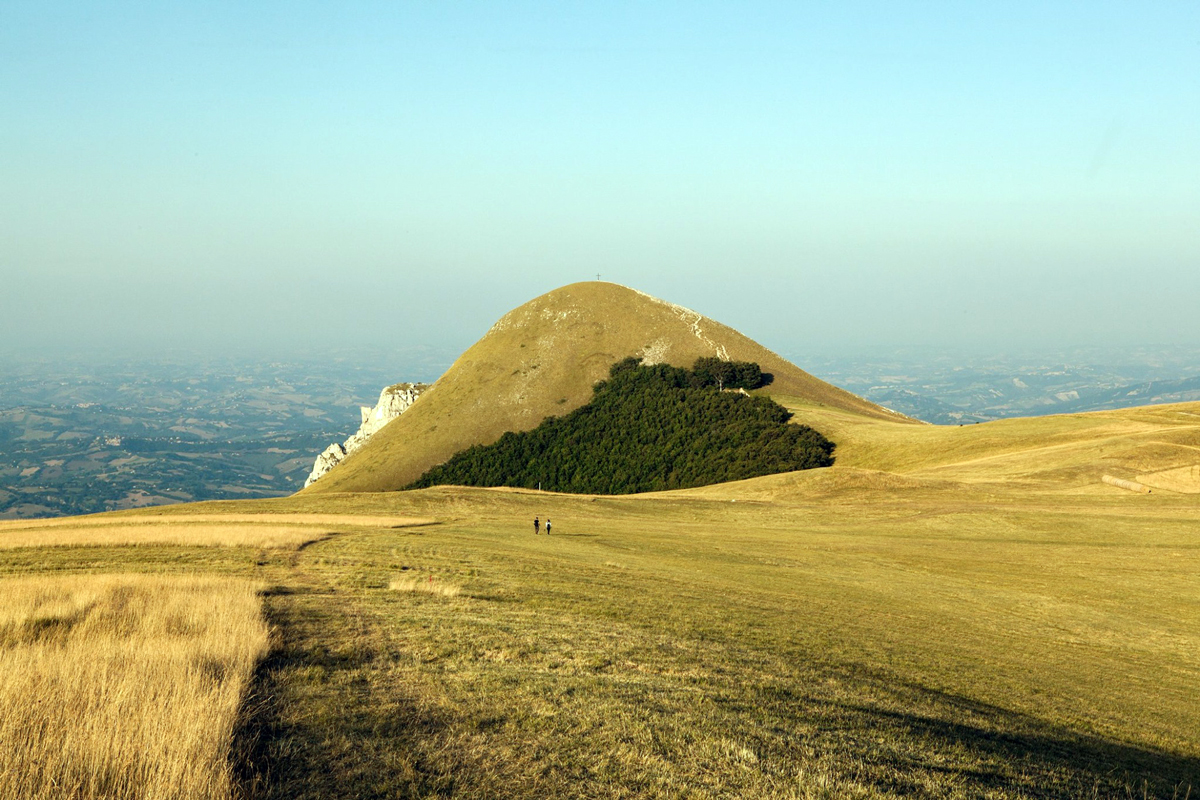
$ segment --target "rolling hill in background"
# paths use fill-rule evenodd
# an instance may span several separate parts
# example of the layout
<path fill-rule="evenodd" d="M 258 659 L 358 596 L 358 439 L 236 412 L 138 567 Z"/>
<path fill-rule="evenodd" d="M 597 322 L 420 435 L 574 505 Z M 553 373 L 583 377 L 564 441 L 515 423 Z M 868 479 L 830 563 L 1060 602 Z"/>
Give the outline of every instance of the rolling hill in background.
<path fill-rule="evenodd" d="M 612 283 L 583 282 L 556 289 L 521 306 L 502 317 L 483 338 L 465 352 L 415 404 L 305 492 L 382 491 L 399 489 L 468 446 L 492 443 L 507 431 L 529 431 L 549 416 L 560 416 L 585 404 L 591 397 L 593 384 L 607 376 L 612 363 L 633 355 L 647 362 L 689 367 L 702 356 L 758 363 L 773 379 L 759 392 L 798 399 L 807 407 L 833 409 L 869 419 L 915 422 L 818 379 L 736 331 L 688 309 Z M 795 421 L 807 422 L 802 408 Z"/>
<path fill-rule="evenodd" d="M 54 520 L 0 522 L 0 567 L 30 600 L 0 650 L 10 674 L 28 673 L 28 645 L 74 666 L 96 662 L 93 618 L 113 618 L 122 642 L 139 638 L 157 655 L 166 636 L 196 645 L 178 674 L 226 681 L 227 708 L 173 715 L 211 732 L 211 772 L 230 784 L 213 798 L 480 797 L 947 798 L 1188 798 L 1200 781 L 1200 402 L 945 426 L 918 424 L 814 378 L 742 336 L 697 314 L 609 283 L 556 289 L 506 315 L 415 404 L 313 487 L 289 497 L 194 503 Z M 834 465 L 685 489 L 616 496 L 453 486 L 396 491 L 397 485 L 462 448 L 582 407 L 613 362 L 629 356 L 682 366 L 711 355 L 759 363 L 775 379 L 761 391 L 838 445 Z M 165 692 L 100 692 L 114 674 L 136 683 L 144 677 L 124 659 L 101 663 L 106 678 L 74 681 L 88 690 L 86 709 L 44 703 L 46 680 L 4 697 L 20 742 L 27 767 L 0 771 L 4 796 L 53 796 L 74 768 L 72 733 L 97 730 L 96 753 L 111 740 L 104 718 L 147 719 L 173 702 Z M 253 671 L 215 665 L 190 615 L 149 613 L 190 592 L 204 608 L 226 607 L 238 596 L 257 601 L 275 642 Z M 90 775 L 132 774 L 118 757 L 89 760 Z M 191 765 L 168 737 L 160 762 Z M 148 611 L 110 613 L 141 591 Z M 532 534 L 533 517 L 553 522 L 553 536 Z M 221 642 L 254 645 L 247 634 L 220 632 Z M 112 587 L 100 600 L 79 591 L 85 585 Z M 135 634 L 125 618 L 139 615 L 147 634 Z"/>

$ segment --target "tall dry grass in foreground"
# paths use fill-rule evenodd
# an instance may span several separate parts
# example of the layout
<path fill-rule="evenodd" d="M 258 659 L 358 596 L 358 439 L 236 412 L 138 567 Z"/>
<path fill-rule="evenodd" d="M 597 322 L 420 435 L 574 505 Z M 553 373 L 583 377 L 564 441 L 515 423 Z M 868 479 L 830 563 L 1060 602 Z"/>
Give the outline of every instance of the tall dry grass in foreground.
<path fill-rule="evenodd" d="M 268 632 L 254 588 L 244 580 L 178 576 L 106 575 L 19 578 L 0 581 L 0 797 L 33 800 L 98 798 L 183 799 L 229 798 L 231 781 L 228 753 L 240 702 L 254 666 L 268 649 Z"/>

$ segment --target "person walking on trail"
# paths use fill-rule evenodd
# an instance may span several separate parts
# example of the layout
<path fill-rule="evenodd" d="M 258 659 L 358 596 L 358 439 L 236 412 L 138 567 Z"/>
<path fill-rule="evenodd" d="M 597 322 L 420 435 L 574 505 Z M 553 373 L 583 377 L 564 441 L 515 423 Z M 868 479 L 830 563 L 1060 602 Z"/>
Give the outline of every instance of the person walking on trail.
<path fill-rule="evenodd" d="M 539 534 L 540 530 L 540 525 L 539 518 L 535 516 L 533 524 L 535 535 Z"/>
<path fill-rule="evenodd" d="M 545 531 L 548 536 L 551 532 L 551 521 L 548 517 L 545 523 Z"/>

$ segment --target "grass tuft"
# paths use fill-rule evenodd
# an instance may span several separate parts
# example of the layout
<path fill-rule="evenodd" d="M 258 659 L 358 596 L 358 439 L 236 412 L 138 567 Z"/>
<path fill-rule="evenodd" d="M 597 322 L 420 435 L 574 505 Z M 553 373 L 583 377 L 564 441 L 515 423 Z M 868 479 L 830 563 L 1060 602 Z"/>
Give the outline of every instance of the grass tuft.
<path fill-rule="evenodd" d="M 444 597 L 456 597 L 463 591 L 461 586 L 439 580 L 430 574 L 429 576 L 408 576 L 392 580 L 388 588 L 392 591 L 429 594 Z"/>

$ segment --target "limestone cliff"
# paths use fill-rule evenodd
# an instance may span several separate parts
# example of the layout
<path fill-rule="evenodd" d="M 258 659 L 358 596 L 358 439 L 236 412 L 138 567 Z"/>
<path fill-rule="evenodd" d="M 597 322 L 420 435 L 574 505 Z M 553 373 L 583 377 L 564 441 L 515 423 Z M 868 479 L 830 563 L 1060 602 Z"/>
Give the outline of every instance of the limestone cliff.
<path fill-rule="evenodd" d="M 341 444 L 333 443 L 316 458 L 312 472 L 304 484 L 306 488 L 328 472 L 349 454 L 360 447 L 375 433 L 381 429 L 389 422 L 407 410 L 429 386 L 422 383 L 401 383 L 384 388 L 375 407 L 360 407 L 361 417 L 360 429 Z"/>

